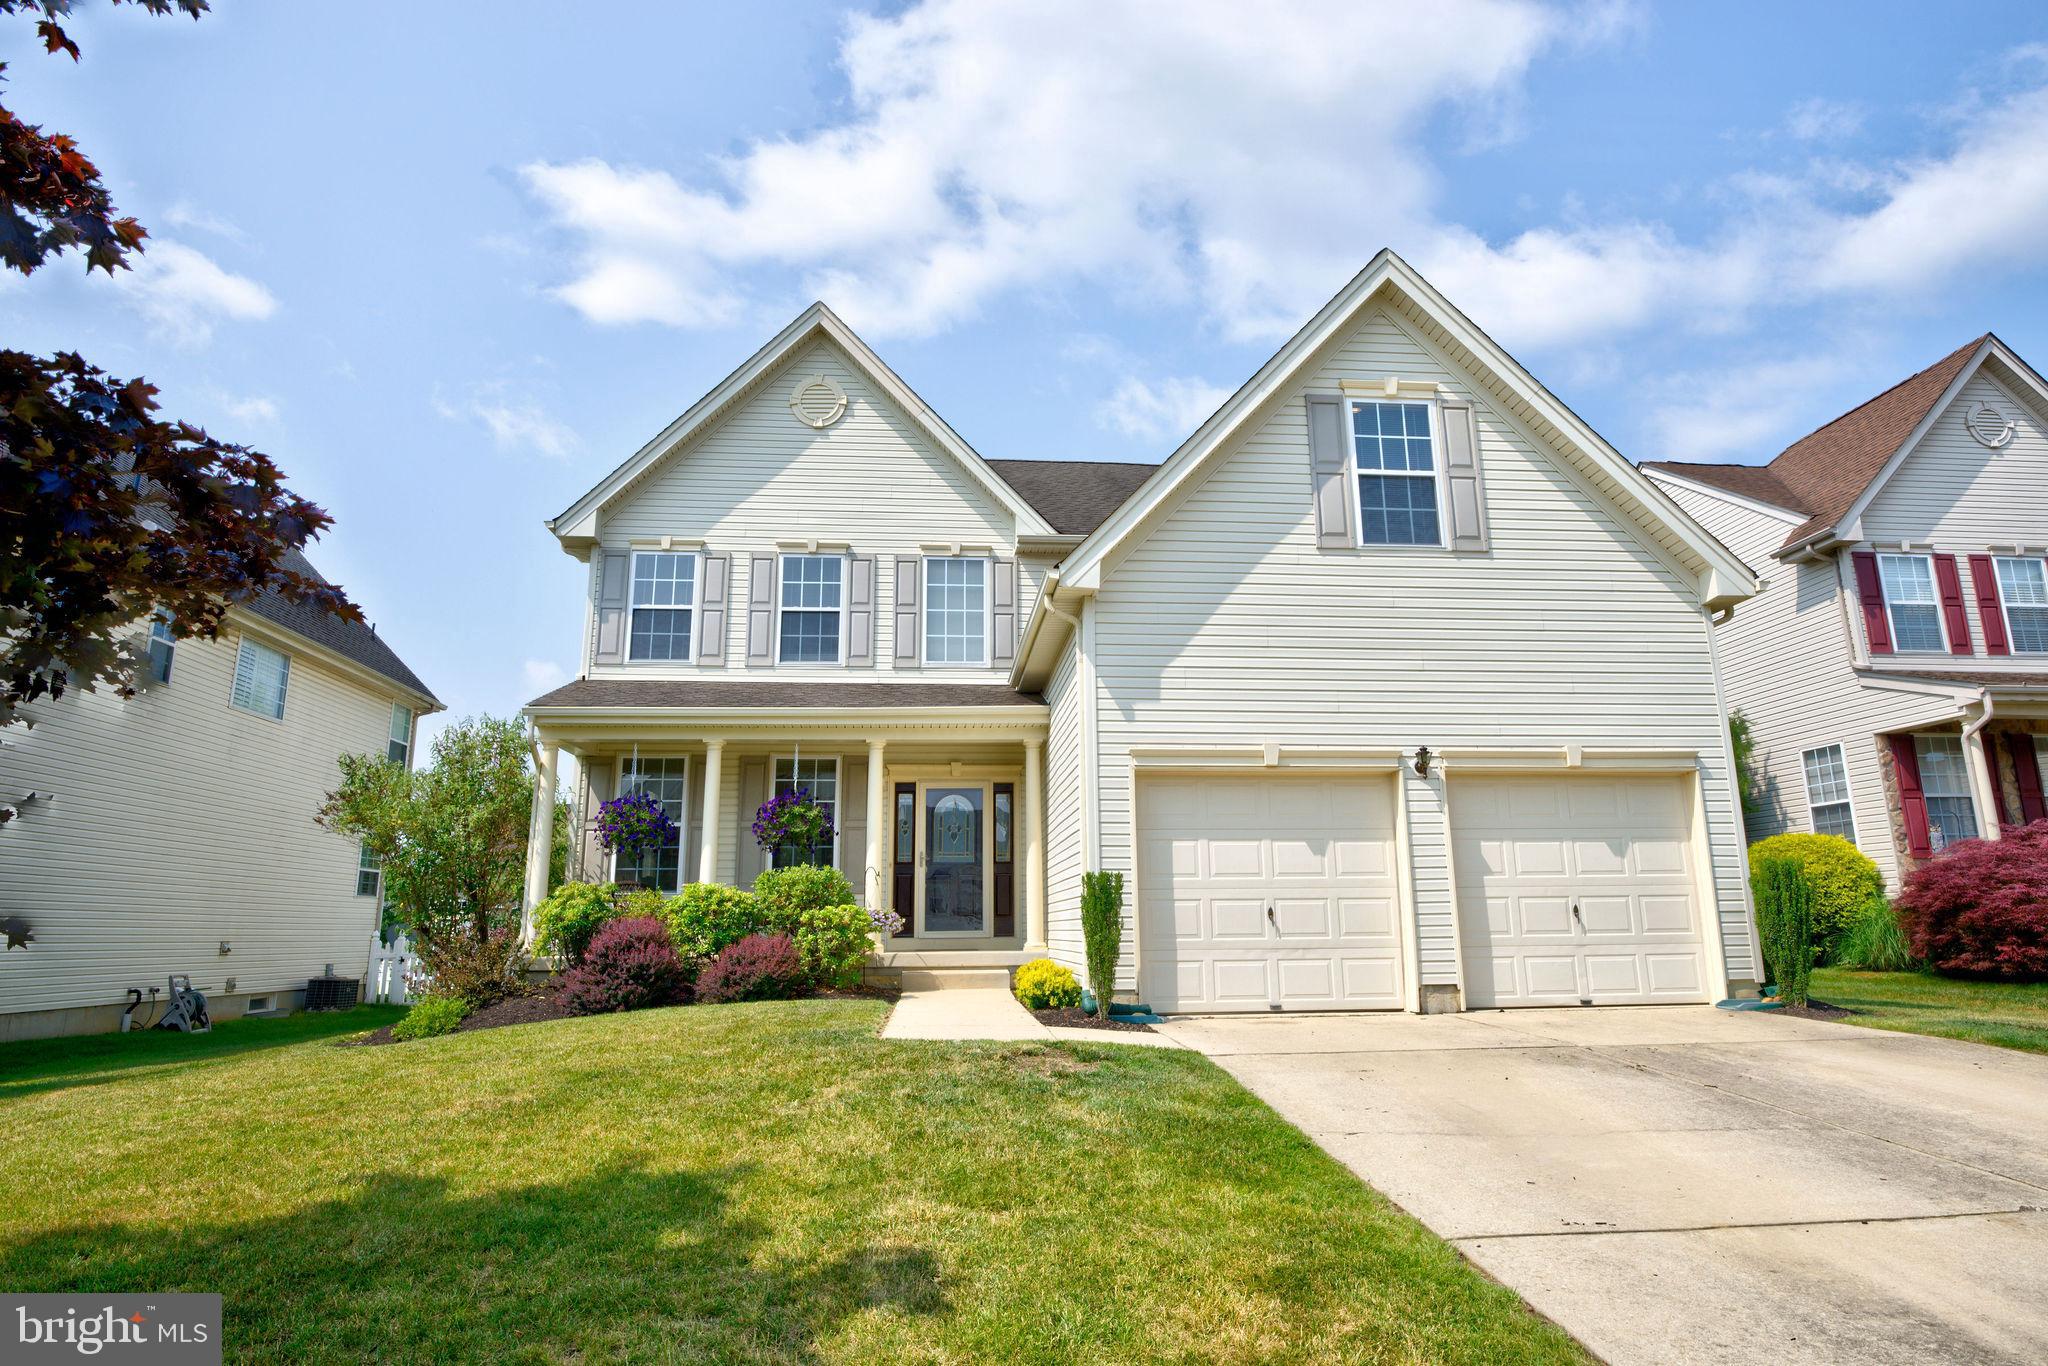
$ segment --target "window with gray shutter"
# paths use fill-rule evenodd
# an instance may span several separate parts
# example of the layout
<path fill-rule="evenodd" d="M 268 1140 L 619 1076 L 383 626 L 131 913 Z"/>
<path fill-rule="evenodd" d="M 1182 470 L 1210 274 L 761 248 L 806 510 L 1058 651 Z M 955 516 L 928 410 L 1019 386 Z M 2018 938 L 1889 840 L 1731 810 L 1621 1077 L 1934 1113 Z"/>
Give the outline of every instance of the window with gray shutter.
<path fill-rule="evenodd" d="M 773 665 L 775 648 L 775 606 L 777 590 L 777 555 L 753 555 L 750 562 L 747 643 L 747 664 L 752 667 Z"/>
<path fill-rule="evenodd" d="M 1008 669 L 1014 662 L 1017 633 L 1017 567 L 1014 559 L 997 558 L 992 562 L 993 574 L 991 653 L 991 666 Z"/>
<path fill-rule="evenodd" d="M 894 661 L 897 668 L 916 668 L 920 665 L 922 629 L 919 610 L 919 602 L 922 562 L 919 557 L 899 557 L 895 562 L 894 605 Z"/>
<path fill-rule="evenodd" d="M 1351 475 L 1351 454 L 1345 426 L 1345 400 L 1339 395 L 1312 394 L 1307 397 L 1307 421 L 1312 473 L 1312 496 L 1317 542 L 1320 548 L 1348 548 L 1356 544 L 1355 524 L 1356 502 Z"/>
<path fill-rule="evenodd" d="M 1445 462 L 1450 533 L 1449 544 L 1454 551 L 1484 552 L 1489 548 L 1482 480 L 1480 471 L 1475 413 L 1469 401 L 1447 400 L 1440 405 L 1445 437 Z"/>
<path fill-rule="evenodd" d="M 855 555 L 849 558 L 848 604 L 847 609 L 848 635 L 844 662 L 850 667 L 872 667 L 874 663 L 875 611 L 875 557 Z"/>
<path fill-rule="evenodd" d="M 629 554 L 607 552 L 602 556 L 599 572 L 598 603 L 594 660 L 598 663 L 623 663 L 626 641 L 627 593 L 629 582 Z"/>
<path fill-rule="evenodd" d="M 700 598 L 700 622 L 698 627 L 697 660 L 700 665 L 722 666 L 725 661 L 727 626 L 727 608 L 730 572 L 730 555 L 705 554 L 703 558 L 703 581 Z"/>

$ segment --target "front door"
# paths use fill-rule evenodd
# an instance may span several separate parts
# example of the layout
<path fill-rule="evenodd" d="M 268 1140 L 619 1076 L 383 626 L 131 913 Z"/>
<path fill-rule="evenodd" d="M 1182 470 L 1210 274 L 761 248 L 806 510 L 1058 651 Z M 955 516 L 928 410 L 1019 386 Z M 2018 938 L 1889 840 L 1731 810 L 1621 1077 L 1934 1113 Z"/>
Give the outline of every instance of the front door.
<path fill-rule="evenodd" d="M 988 932 L 987 820 L 989 791 L 987 784 L 931 783 L 921 788 L 919 909 L 922 935 L 985 936 Z"/>

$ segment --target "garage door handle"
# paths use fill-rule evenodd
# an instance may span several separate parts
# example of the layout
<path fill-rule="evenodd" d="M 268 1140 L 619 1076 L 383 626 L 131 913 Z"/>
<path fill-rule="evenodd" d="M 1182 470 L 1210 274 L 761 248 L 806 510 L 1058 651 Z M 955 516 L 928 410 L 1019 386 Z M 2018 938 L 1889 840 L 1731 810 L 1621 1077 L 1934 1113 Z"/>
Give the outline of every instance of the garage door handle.
<path fill-rule="evenodd" d="M 1274 924 L 1278 928 L 1273 906 L 1269 904 L 1266 909 L 1267 917 L 1270 923 Z"/>
<path fill-rule="evenodd" d="M 1581 928 L 1583 928 L 1583 921 L 1578 903 L 1573 903 L 1572 908 L 1572 914 L 1575 920 L 1579 923 Z"/>

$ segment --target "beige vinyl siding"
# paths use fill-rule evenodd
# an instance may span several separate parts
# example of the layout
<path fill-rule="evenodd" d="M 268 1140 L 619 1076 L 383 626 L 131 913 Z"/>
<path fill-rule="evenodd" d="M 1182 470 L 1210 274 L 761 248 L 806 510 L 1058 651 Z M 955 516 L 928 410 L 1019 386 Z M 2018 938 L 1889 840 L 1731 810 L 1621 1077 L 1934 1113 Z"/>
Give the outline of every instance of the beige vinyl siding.
<path fill-rule="evenodd" d="M 1043 692 L 1050 716 L 1045 765 L 1045 856 L 1048 948 L 1052 957 L 1085 977 L 1085 952 L 1079 916 L 1081 874 L 1084 870 L 1082 827 L 1083 816 L 1082 711 L 1079 678 L 1079 635 L 1071 637 Z"/>
<path fill-rule="evenodd" d="M 164 987 L 167 973 L 188 973 L 199 990 L 218 995 L 233 976 L 237 994 L 294 991 L 331 963 L 341 975 L 362 976 L 377 915 L 377 898 L 355 895 L 359 845 L 314 824 L 313 811 L 338 781 L 342 753 L 385 754 L 396 693 L 380 691 L 319 662 L 285 636 L 258 637 L 291 657 L 283 721 L 233 708 L 229 702 L 241 631 L 234 618 L 220 640 L 178 642 L 170 682 L 124 700 L 104 690 L 29 705 L 33 726 L 10 728 L 0 749 L 0 794 L 12 801 L 31 788 L 45 795 L 0 830 L 0 914 L 21 915 L 34 926 L 35 944 L 9 961 L 5 1012 L 119 1004 L 127 987 Z"/>
<path fill-rule="evenodd" d="M 1881 766 L 1881 734 L 1953 718 L 1956 707 L 1946 699 L 1867 686 L 1854 674 L 1849 632 L 1861 632 L 1861 606 L 1847 597 L 1836 560 L 1796 565 L 1771 558 L 1792 523 L 1719 497 L 1674 485 L 1667 488 L 1685 509 L 1767 579 L 1763 594 L 1739 606 L 1731 620 L 1717 629 L 1726 703 L 1749 719 L 1765 778 L 1763 810 L 1747 832 L 1752 840 L 1787 831 L 1812 830 L 1801 758 L 1806 750 L 1838 742 L 1843 748 L 1859 845 L 1896 888 L 1899 872 Z"/>
<path fill-rule="evenodd" d="M 1716 883 L 1731 976 L 1753 977 L 1726 741 L 1697 590 L 1618 513 L 1405 323 L 1376 308 L 1304 366 L 1296 381 L 1214 457 L 1207 472 L 1106 575 L 1096 603 L 1102 865 L 1131 868 L 1130 749 L 1167 742 L 1372 747 L 1543 745 L 1682 747 L 1702 752 Z M 1475 402 L 1492 550 L 1479 556 L 1399 549 L 1319 552 L 1314 541 L 1304 394 L 1389 376 L 1437 382 Z M 1419 839 L 1417 877 L 1427 982 L 1450 981 L 1448 878 L 1430 867 L 1428 841 Z M 1417 802 L 1417 821 L 1437 819 Z"/>
<path fill-rule="evenodd" d="M 894 668 L 894 558 L 956 544 L 975 552 L 1014 555 L 1015 527 L 1011 512 L 961 464 L 938 448 L 831 343 L 819 340 L 772 373 L 729 413 L 651 469 L 604 511 L 599 528 L 604 551 L 617 553 L 664 536 L 702 542 L 704 551 L 732 556 L 724 672 L 745 673 L 751 555 L 776 553 L 779 543 L 810 540 L 876 557 L 875 668 L 773 666 L 777 680 L 842 680 L 890 673 Z M 817 431 L 796 420 L 787 403 L 792 386 L 812 374 L 825 374 L 846 390 L 847 414 L 831 427 Z M 717 671 L 680 663 L 632 662 L 589 666 L 595 677 L 663 677 Z M 1005 682 L 1007 669 L 924 668 L 918 674 L 951 681 Z M 1043 576 L 1043 566 L 1019 566 L 1019 626 Z M 584 643 L 587 662 L 594 646 L 595 622 Z"/>

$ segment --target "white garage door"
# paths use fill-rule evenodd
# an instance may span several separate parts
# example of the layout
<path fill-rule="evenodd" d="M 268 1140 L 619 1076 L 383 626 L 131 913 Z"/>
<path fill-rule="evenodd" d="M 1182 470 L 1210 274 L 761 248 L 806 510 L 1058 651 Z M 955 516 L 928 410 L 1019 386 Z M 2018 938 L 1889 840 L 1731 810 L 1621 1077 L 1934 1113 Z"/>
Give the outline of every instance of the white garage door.
<path fill-rule="evenodd" d="M 1450 781 L 1454 863 L 1468 1007 L 1695 1002 L 1707 999 L 1706 957 L 1693 873 L 1688 789 L 1675 777 L 1578 776 L 1454 777 Z"/>
<path fill-rule="evenodd" d="M 1404 1005 L 1394 863 L 1394 801 L 1390 779 L 1204 778 L 1146 780 L 1139 791 L 1139 981 L 1142 997 L 1159 1010 L 1184 1012 L 1394 1008 Z"/>

